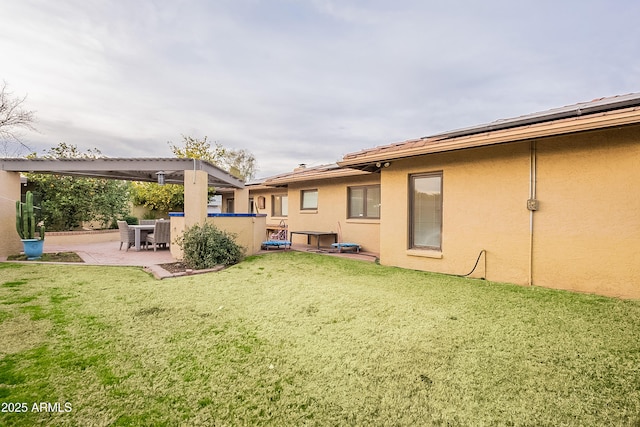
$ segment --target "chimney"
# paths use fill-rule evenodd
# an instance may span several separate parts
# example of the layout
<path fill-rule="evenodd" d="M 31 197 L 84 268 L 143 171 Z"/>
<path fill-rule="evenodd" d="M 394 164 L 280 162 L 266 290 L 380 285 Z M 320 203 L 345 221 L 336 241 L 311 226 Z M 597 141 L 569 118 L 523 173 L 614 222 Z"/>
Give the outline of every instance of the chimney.
<path fill-rule="evenodd" d="M 298 172 L 302 171 L 306 169 L 306 164 L 304 163 L 300 163 L 294 170 L 294 172 Z"/>

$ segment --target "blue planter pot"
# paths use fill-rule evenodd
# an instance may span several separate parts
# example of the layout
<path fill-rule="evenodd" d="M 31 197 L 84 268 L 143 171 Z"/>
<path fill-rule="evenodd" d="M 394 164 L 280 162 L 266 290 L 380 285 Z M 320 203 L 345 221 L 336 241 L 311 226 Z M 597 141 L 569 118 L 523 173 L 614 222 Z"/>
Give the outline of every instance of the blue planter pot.
<path fill-rule="evenodd" d="M 38 239 L 22 239 L 25 256 L 26 255 L 29 260 L 35 260 L 41 258 L 43 251 L 44 240 Z"/>

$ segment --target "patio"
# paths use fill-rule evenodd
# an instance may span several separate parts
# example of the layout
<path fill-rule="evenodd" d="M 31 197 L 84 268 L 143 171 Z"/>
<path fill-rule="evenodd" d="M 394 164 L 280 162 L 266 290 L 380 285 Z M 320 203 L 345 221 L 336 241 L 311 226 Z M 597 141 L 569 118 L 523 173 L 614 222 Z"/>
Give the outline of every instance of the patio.
<path fill-rule="evenodd" d="M 156 251 L 143 249 L 140 251 L 131 250 L 125 252 L 125 249 L 119 250 L 120 243 L 115 241 L 105 242 L 74 244 L 45 244 L 45 252 L 75 252 L 83 259 L 86 264 L 97 265 L 132 266 L 148 267 L 154 265 L 176 262 L 169 250 L 160 250 Z"/>
<path fill-rule="evenodd" d="M 68 252 L 74 252 L 80 256 L 86 265 L 117 266 L 132 266 L 143 267 L 157 278 L 162 279 L 175 276 L 159 266 L 163 264 L 173 263 L 177 261 L 172 255 L 170 250 L 160 249 L 156 251 L 143 249 L 140 251 L 119 249 L 119 241 L 107 241 L 105 242 L 81 243 L 74 244 L 68 243 L 46 243 L 45 248 L 45 253 Z M 312 252 L 320 254 L 364 261 L 373 262 L 377 259 L 378 254 L 365 252 L 356 253 L 352 252 L 344 252 L 340 253 L 324 248 L 318 251 L 315 247 L 303 244 L 293 244 L 290 250 L 302 252 Z M 275 253 L 285 250 L 261 250 L 257 254 Z M 6 261 L 6 257 L 0 257 L 0 261 Z"/>

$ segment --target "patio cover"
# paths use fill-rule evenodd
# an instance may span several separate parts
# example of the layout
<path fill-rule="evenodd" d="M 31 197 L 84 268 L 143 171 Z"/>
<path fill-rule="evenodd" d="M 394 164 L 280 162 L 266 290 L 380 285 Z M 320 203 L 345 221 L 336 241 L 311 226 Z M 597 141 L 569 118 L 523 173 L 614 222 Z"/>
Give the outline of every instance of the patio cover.
<path fill-rule="evenodd" d="M 164 171 L 166 183 L 184 184 L 184 170 L 199 170 L 207 173 L 209 186 L 241 189 L 245 187 L 242 181 L 227 172 L 204 160 L 171 158 L 116 158 L 74 159 L 69 158 L 57 159 L 45 159 L 5 158 L 0 160 L 0 170 L 11 172 L 28 172 L 99 178 L 115 179 L 132 181 L 157 182 L 157 172 Z"/>

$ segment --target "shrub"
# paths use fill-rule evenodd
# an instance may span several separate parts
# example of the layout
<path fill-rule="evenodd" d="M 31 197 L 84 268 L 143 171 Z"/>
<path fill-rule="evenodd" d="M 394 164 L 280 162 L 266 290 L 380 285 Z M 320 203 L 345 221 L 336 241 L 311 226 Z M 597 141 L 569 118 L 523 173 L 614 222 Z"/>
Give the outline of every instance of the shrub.
<path fill-rule="evenodd" d="M 244 255 L 244 249 L 235 242 L 236 235 L 220 230 L 212 224 L 205 223 L 203 226 L 196 225 L 185 231 L 182 237 L 178 239 L 177 243 L 183 249 L 183 259 L 188 268 L 199 269 L 213 268 L 217 265 L 230 265 L 235 264 L 241 261 Z"/>
<path fill-rule="evenodd" d="M 139 221 L 137 217 L 133 216 L 126 216 L 122 219 L 127 222 L 128 225 L 138 225 L 139 223 Z"/>

